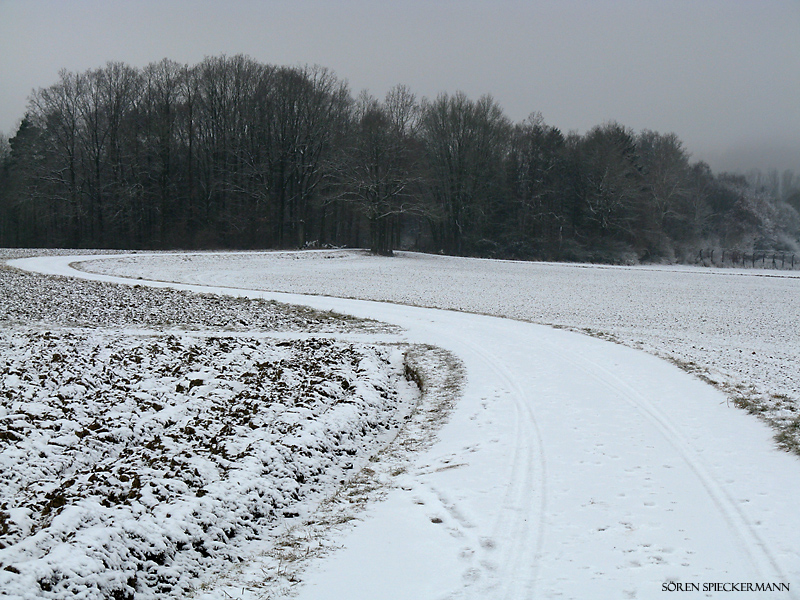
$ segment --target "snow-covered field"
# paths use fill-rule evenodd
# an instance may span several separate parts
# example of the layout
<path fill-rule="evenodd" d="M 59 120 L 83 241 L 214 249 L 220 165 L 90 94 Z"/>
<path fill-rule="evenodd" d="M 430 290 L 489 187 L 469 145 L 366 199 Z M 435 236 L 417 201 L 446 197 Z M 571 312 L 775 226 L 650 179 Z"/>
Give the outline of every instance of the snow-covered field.
<path fill-rule="evenodd" d="M 191 283 L 374 300 L 494 315 L 577 330 L 613 340 L 669 359 L 724 389 L 732 400 L 771 421 L 783 435 L 783 444 L 800 448 L 800 273 L 757 269 L 710 269 L 695 267 L 617 267 L 487 260 L 405 253 L 389 259 L 357 251 L 322 251 L 306 253 L 235 253 L 216 255 L 146 256 L 81 264 L 81 268 L 95 272 Z"/>
<path fill-rule="evenodd" d="M 650 598 L 696 586 L 694 597 L 725 597 L 734 589 L 751 598 L 796 598 L 800 579 L 800 514 L 796 509 L 800 465 L 794 455 L 778 451 L 769 428 L 727 401 L 731 398 L 671 364 L 629 347 L 525 321 L 584 331 L 658 354 L 713 381 L 744 404 L 753 405 L 790 436 L 797 403 L 798 280 L 778 272 L 720 272 L 677 269 L 626 269 L 486 261 L 406 254 L 389 260 L 351 251 L 305 253 L 146 255 L 81 265 L 85 269 L 155 280 L 189 282 L 185 289 L 291 302 L 392 323 L 393 329 L 352 321 L 347 327 L 361 327 L 360 340 L 391 338 L 405 344 L 434 343 L 462 360 L 467 381 L 449 418 L 431 444 L 426 421 L 442 422 L 441 405 L 428 402 L 400 432 L 399 441 L 358 473 L 337 497 L 278 538 L 264 539 L 264 554 L 253 553 L 235 569 L 215 580 L 206 578 L 198 597 L 344 599 L 371 598 Z M 373 497 L 383 489 L 383 502 L 366 504 L 356 526 L 340 528 L 339 510 Z M 47 259 L 26 264 L 28 268 L 54 273 L 70 273 L 65 261 Z M 376 299 L 382 303 L 301 296 L 297 292 Z M 400 306 L 390 302 L 461 309 L 475 314 Z M 276 562 L 275 545 L 292 550 Z M 92 278 L 114 280 L 113 276 L 85 274 Z"/>

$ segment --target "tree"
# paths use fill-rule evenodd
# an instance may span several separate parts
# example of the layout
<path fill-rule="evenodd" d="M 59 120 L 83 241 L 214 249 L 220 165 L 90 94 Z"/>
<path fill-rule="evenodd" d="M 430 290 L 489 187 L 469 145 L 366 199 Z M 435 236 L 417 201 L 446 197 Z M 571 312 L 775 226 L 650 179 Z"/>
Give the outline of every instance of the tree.
<path fill-rule="evenodd" d="M 0 132 L 0 246 L 4 246 L 9 243 L 11 236 L 9 231 L 12 226 L 14 216 L 9 206 L 9 167 L 11 152 L 11 147 L 6 135 Z"/>
<path fill-rule="evenodd" d="M 685 226 L 691 215 L 690 196 L 690 170 L 689 157 L 678 137 L 673 133 L 663 135 L 646 129 L 636 137 L 636 152 L 642 172 L 643 186 L 643 195 L 639 220 L 637 224 L 638 236 L 649 255 L 655 256 L 673 253 L 672 240 L 685 238 L 692 232 Z"/>
<path fill-rule="evenodd" d="M 343 148 L 332 171 L 340 189 L 337 198 L 355 205 L 358 211 L 366 217 L 369 226 L 370 248 L 373 253 L 391 255 L 396 244 L 398 234 L 399 218 L 403 215 L 424 213 L 424 207 L 419 196 L 419 177 L 415 157 L 413 136 L 416 125 L 418 106 L 413 95 L 405 87 L 399 86 L 389 91 L 383 104 L 363 91 L 354 105 L 352 131 L 349 142 Z"/>
<path fill-rule="evenodd" d="M 55 242 L 74 242 L 75 246 L 86 234 L 82 149 L 80 141 L 84 125 L 80 112 L 80 107 L 86 92 L 86 82 L 85 77 L 62 70 L 59 74 L 60 81 L 48 88 L 42 88 L 33 93 L 29 101 L 29 117 L 43 134 L 43 147 L 47 160 L 38 162 L 43 169 L 34 175 L 42 185 L 47 181 L 48 199 L 58 206 L 50 207 L 54 217 L 59 223 L 63 235 L 54 237 Z"/>
<path fill-rule="evenodd" d="M 612 122 L 590 129 L 577 146 L 581 184 L 580 189 L 582 210 L 586 223 L 585 233 L 591 237 L 602 238 L 614 237 L 621 241 L 634 242 L 636 237 L 634 224 L 638 206 L 642 198 L 642 174 L 637 154 L 633 133 L 617 123 Z"/>
<path fill-rule="evenodd" d="M 101 247 L 125 245 L 130 242 L 126 219 L 133 189 L 131 181 L 129 143 L 135 130 L 131 119 L 140 89 L 138 71 L 122 63 L 108 63 L 105 68 L 89 71 L 79 78 L 80 92 L 77 98 L 77 112 L 79 124 L 77 139 L 78 154 L 81 159 L 81 192 L 89 200 L 86 204 L 86 218 L 88 233 L 85 237 L 89 244 Z"/>
<path fill-rule="evenodd" d="M 558 129 L 545 124 L 541 114 L 535 113 L 522 123 L 516 125 L 512 132 L 506 166 L 509 189 L 508 210 L 502 223 L 506 236 L 511 237 L 510 245 L 522 246 L 516 258 L 528 258 L 543 253 L 549 255 L 560 250 L 567 218 L 565 200 L 563 175 L 565 167 L 564 154 L 564 137 Z"/>
<path fill-rule="evenodd" d="M 273 226 L 273 242 L 280 247 L 304 246 L 310 232 L 320 232 L 323 224 L 314 222 L 315 203 L 321 202 L 319 187 L 325 178 L 324 165 L 329 162 L 335 146 L 345 130 L 350 101 L 348 87 L 329 71 L 320 67 L 292 68 L 283 67 L 275 70 L 261 88 L 257 123 L 264 141 L 255 169 L 270 192 L 270 215 Z"/>
<path fill-rule="evenodd" d="M 188 193 L 184 173 L 192 174 L 192 166 L 184 148 L 195 141 L 180 137 L 185 128 L 187 79 L 191 76 L 187 66 L 165 59 L 159 62 L 147 65 L 142 72 L 142 90 L 135 117 L 138 133 L 132 146 L 134 154 L 131 158 L 131 168 L 135 171 L 134 178 L 139 184 L 137 202 L 130 207 L 129 220 L 137 226 L 136 238 L 143 245 L 158 247 L 186 244 L 189 240 L 187 229 L 188 211 L 187 207 Z"/>
<path fill-rule="evenodd" d="M 427 181 L 433 204 L 438 211 L 438 220 L 433 222 L 434 242 L 445 252 L 460 255 L 477 248 L 488 229 L 495 203 L 500 200 L 503 190 L 503 161 L 510 131 L 510 123 L 497 103 L 488 95 L 473 102 L 461 91 L 453 95 L 441 94 L 433 101 L 423 101 L 420 131 L 428 172 Z"/>
<path fill-rule="evenodd" d="M 702 161 L 691 165 L 689 175 L 689 192 L 687 202 L 684 240 L 695 244 L 704 238 L 707 234 L 712 216 L 712 210 L 710 204 L 710 197 L 715 184 L 715 178 L 708 164 Z"/>
<path fill-rule="evenodd" d="M 0 132 L 0 166 L 5 166 L 6 161 L 10 158 L 11 151 L 11 147 L 8 138 L 4 133 Z"/>
<path fill-rule="evenodd" d="M 48 197 L 40 174 L 48 172 L 47 165 L 49 158 L 46 153 L 43 131 L 34 124 L 33 119 L 26 115 L 22 120 L 15 135 L 9 140 L 10 154 L 5 162 L 3 192 L 0 196 L 2 203 L 3 222 L 0 232 L 0 242 L 7 246 L 23 245 L 41 247 L 47 247 L 51 242 L 52 215 L 48 214 L 48 206 L 42 201 Z"/>
<path fill-rule="evenodd" d="M 365 94 L 354 101 L 345 83 L 322 67 L 279 67 L 239 55 L 211 57 L 192 67 L 165 60 L 137 69 L 116 62 L 78 74 L 62 70 L 56 83 L 31 94 L 27 115 L 11 141 L 0 136 L 0 243 L 96 247 L 296 247 L 316 243 L 368 244 L 374 252 L 390 254 L 397 245 L 451 253 L 523 258 L 545 257 L 584 260 L 618 260 L 623 253 L 652 258 L 690 251 L 699 244 L 795 248 L 800 234 L 800 179 L 791 171 L 715 176 L 705 163 L 692 164 L 678 136 L 645 130 L 637 134 L 612 121 L 582 134 L 563 134 L 536 115 L 513 126 L 490 95 L 474 101 L 461 92 L 419 102 L 405 86 L 396 86 L 380 101 Z"/>
<path fill-rule="evenodd" d="M 228 57 L 223 55 L 219 57 L 208 57 L 199 65 L 194 74 L 196 78 L 196 117 L 193 121 L 194 137 L 197 143 L 194 154 L 197 166 L 195 174 L 199 191 L 195 223 L 199 242 L 203 245 L 230 245 L 231 241 L 241 239 L 240 224 L 236 222 L 236 216 L 240 214 L 240 158 L 247 125 L 243 117 L 257 82 L 257 64 L 243 55 Z"/>

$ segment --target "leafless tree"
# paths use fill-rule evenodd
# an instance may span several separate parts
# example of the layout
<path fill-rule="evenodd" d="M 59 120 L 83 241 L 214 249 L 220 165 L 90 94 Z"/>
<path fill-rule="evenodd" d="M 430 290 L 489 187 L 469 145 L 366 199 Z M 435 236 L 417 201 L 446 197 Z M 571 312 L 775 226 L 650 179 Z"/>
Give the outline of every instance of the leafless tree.
<path fill-rule="evenodd" d="M 391 90 L 382 103 L 363 91 L 353 106 L 351 135 L 335 159 L 332 174 L 336 184 L 334 198 L 351 203 L 366 217 L 369 229 L 370 247 L 373 253 L 391 255 L 396 244 L 401 216 L 425 214 L 425 204 L 420 192 L 420 180 L 414 136 L 417 122 L 418 106 L 414 97 L 406 88 L 399 86 Z"/>
<path fill-rule="evenodd" d="M 420 133 L 429 172 L 428 178 L 430 192 L 441 216 L 440 222 L 434 224 L 436 241 L 445 252 L 463 254 L 475 243 L 484 237 L 494 201 L 500 197 L 502 190 L 502 161 L 506 150 L 510 124 L 499 105 L 489 95 L 472 102 L 463 92 L 452 95 L 442 93 L 435 100 L 423 102 Z"/>

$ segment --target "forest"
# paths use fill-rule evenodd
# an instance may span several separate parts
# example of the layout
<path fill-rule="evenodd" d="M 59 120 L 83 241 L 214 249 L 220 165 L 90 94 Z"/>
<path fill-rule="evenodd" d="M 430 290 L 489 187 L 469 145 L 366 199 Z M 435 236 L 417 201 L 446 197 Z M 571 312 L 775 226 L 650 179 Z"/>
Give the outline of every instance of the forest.
<path fill-rule="evenodd" d="M 80 74 L 62 70 L 56 83 L 33 92 L 17 131 L 10 138 L 0 137 L 0 246 L 139 249 L 256 249 L 342 246 L 366 247 L 379 254 L 406 249 L 466 256 L 604 262 L 693 262 L 700 252 L 795 252 L 800 244 L 800 174 L 785 172 L 714 173 L 705 162 L 695 162 L 676 134 L 632 130 L 616 122 L 601 123 L 583 134 L 562 131 L 535 114 L 515 124 L 489 94 L 474 100 L 459 91 L 422 99 L 400 84 L 380 100 L 365 92 L 353 95 L 346 81 L 320 66 L 275 66 L 240 55 L 210 57 L 193 67 L 166 59 L 139 69 L 116 61 Z"/>

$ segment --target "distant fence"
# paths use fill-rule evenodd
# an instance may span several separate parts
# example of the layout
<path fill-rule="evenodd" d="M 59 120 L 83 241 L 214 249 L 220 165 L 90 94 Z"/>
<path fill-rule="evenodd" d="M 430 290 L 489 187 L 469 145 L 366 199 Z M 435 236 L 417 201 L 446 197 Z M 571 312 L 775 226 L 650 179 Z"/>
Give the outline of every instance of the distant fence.
<path fill-rule="evenodd" d="M 706 266 L 754 268 L 783 269 L 788 270 L 800 269 L 800 256 L 791 252 L 769 251 L 761 251 L 745 252 L 738 250 L 700 249 L 697 256 L 697 263 Z"/>

